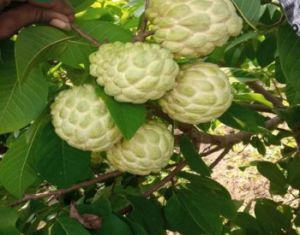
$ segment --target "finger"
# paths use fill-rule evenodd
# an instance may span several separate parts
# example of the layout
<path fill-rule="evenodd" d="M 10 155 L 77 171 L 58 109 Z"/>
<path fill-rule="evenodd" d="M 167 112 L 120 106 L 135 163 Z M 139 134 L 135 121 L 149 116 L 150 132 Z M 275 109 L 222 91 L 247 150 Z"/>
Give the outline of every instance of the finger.
<path fill-rule="evenodd" d="M 0 12 L 11 3 L 11 0 L 0 0 Z"/>
<path fill-rule="evenodd" d="M 66 15 L 74 15 L 74 12 L 71 5 L 70 5 L 68 1 L 62 0 L 29 0 L 29 3 L 34 4 L 32 5 L 38 6 L 44 8 L 48 8 Z"/>
<path fill-rule="evenodd" d="M 64 29 L 70 29 L 70 22 L 68 17 L 60 13 L 50 10 L 48 10 L 28 4 L 24 4 L 17 7 L 7 11 L 3 12 L 0 16 L 0 38 L 6 38 L 12 36 L 16 32 L 23 27 L 31 24 L 40 22 L 43 23 L 51 23 L 51 25 Z M 52 21 L 56 19 L 56 21 Z"/>

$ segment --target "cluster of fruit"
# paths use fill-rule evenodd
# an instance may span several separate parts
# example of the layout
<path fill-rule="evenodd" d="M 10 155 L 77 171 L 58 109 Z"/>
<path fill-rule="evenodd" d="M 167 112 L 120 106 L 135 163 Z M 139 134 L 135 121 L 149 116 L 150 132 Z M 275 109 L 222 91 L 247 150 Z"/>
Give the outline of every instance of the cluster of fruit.
<path fill-rule="evenodd" d="M 90 74 L 97 78 L 97 83 L 104 88 L 106 94 L 114 97 L 118 102 L 144 103 L 151 100 L 157 100 L 163 111 L 173 119 L 184 123 L 195 124 L 204 123 L 219 117 L 228 109 L 232 101 L 231 87 L 227 77 L 217 65 L 203 62 L 198 62 L 179 67 L 175 59 L 182 57 L 202 57 L 208 55 L 218 46 L 224 45 L 230 36 L 236 36 L 241 32 L 242 22 L 230 0 L 151 0 L 146 13 L 151 23 L 151 28 L 154 32 L 153 38 L 157 44 L 141 43 L 123 43 L 119 42 L 104 44 L 98 50 L 90 56 Z M 159 171 L 166 166 L 173 152 L 174 146 L 174 138 L 171 132 L 165 124 L 157 120 L 150 120 L 140 128 L 132 139 L 128 140 L 123 139 L 108 110 L 103 101 L 97 94 L 95 88 L 87 84 L 62 91 L 56 98 L 51 107 L 54 126 L 57 134 L 72 146 L 83 150 L 95 152 L 107 151 L 107 160 L 114 168 L 136 174 L 143 175 Z"/>

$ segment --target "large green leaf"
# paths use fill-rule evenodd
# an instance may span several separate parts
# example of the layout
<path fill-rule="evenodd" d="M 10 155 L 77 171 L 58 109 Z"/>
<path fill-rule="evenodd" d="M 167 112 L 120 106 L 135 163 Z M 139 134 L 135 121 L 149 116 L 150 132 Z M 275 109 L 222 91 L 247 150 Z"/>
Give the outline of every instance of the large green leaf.
<path fill-rule="evenodd" d="M 73 7 L 75 11 L 75 12 L 79 12 L 86 9 L 88 7 L 96 1 L 97 0 L 69 0 L 69 1 Z"/>
<path fill-rule="evenodd" d="M 127 196 L 133 207 L 133 211 L 131 212 L 129 217 L 132 221 L 136 222 L 141 225 L 143 225 L 143 227 L 147 232 L 150 235 L 161 235 L 165 234 L 164 230 L 164 220 L 162 212 L 162 209 L 160 205 L 156 200 L 152 200 L 150 199 L 148 200 L 142 197 L 132 196 Z"/>
<path fill-rule="evenodd" d="M 32 154 L 34 147 L 35 137 L 29 142 L 26 141 L 26 135 L 24 134 L 16 140 L 11 147 L 4 157 L 0 164 L 0 181 L 2 185 L 6 188 L 6 190 L 16 197 L 22 197 L 26 189 L 35 182 L 37 178 L 37 174 L 33 168 L 30 165 Z"/>
<path fill-rule="evenodd" d="M 257 168 L 260 173 L 264 176 L 270 180 L 270 191 L 272 191 L 272 193 L 283 194 L 285 194 L 287 190 L 287 184 L 286 186 L 287 181 L 285 176 L 281 170 L 280 170 L 276 164 L 270 162 L 264 161 L 262 161 L 257 163 Z"/>
<path fill-rule="evenodd" d="M 120 218 L 113 214 L 109 215 L 111 216 L 107 216 L 103 217 L 103 224 L 100 230 L 92 234 L 99 235 L 136 235 L 134 234 L 133 234 L 131 229 L 129 225 L 128 225 L 122 220 Z"/>
<path fill-rule="evenodd" d="M 260 0 L 250 0 L 252 1 L 246 0 L 233 0 L 239 12 L 249 25 L 251 25 L 254 29 L 256 24 L 257 24 L 260 17 L 260 13 L 261 4 Z"/>
<path fill-rule="evenodd" d="M 253 103 L 251 102 L 257 102 L 262 104 L 270 108 L 273 108 L 273 104 L 265 98 L 262 94 L 252 92 L 250 93 L 239 93 L 234 95 L 234 100 L 237 101 L 241 101 Z"/>
<path fill-rule="evenodd" d="M 103 88 L 99 87 L 97 89 L 97 93 L 99 94 L 106 104 L 113 119 L 125 138 L 128 139 L 132 138 L 141 125 L 146 121 L 146 110 L 145 106 L 141 104 L 137 104 L 125 103 L 118 102 L 111 97 L 105 94 Z"/>
<path fill-rule="evenodd" d="M 282 231 L 286 231 L 290 230 L 291 223 L 290 218 L 285 216 L 277 207 L 276 203 L 270 200 L 264 199 L 259 199 L 261 200 L 257 200 L 255 207 L 255 215 L 256 217 L 258 222 L 263 229 L 264 231 L 264 235 L 267 235 L 282 234 Z"/>
<path fill-rule="evenodd" d="M 219 118 L 222 123 L 231 127 L 241 130 L 252 132 L 261 132 L 263 128 L 264 124 L 264 117 L 255 111 L 254 111 L 249 108 L 244 107 L 236 103 L 233 103 L 231 107 Z"/>
<path fill-rule="evenodd" d="M 64 42 L 65 48 L 64 53 L 63 53 L 58 57 L 60 61 L 61 61 L 65 64 L 71 66 L 75 68 L 82 68 L 82 64 L 84 64 L 87 68 L 89 64 L 89 55 L 96 49 L 91 44 L 86 41 L 74 38 Z"/>
<path fill-rule="evenodd" d="M 249 214 L 240 212 L 237 216 L 234 221 L 237 225 L 244 229 L 247 233 L 245 234 L 249 235 L 251 234 L 260 235 L 264 235 L 264 234 L 261 229 L 256 219 L 250 215 Z"/>
<path fill-rule="evenodd" d="M 165 216 L 168 224 L 169 230 L 176 231 L 180 232 L 183 235 L 196 235 L 203 234 L 202 225 L 201 223 L 197 223 L 196 218 L 191 218 L 191 216 L 186 210 L 184 207 L 176 194 L 172 194 L 174 195 L 169 199 L 167 204 L 164 210 Z"/>
<path fill-rule="evenodd" d="M 176 230 L 185 235 L 202 234 L 221 234 L 222 228 L 222 222 L 221 215 L 232 220 L 237 214 L 235 205 L 231 199 L 229 193 L 220 185 L 216 182 L 208 178 L 197 175 L 185 173 L 182 173 L 177 176 L 182 176 L 192 182 L 176 191 L 168 202 L 165 211 L 167 220 L 170 228 Z"/>
<path fill-rule="evenodd" d="M 56 219 L 56 223 L 54 225 L 51 230 L 51 235 L 90 235 L 90 234 L 86 229 L 82 227 L 82 225 L 77 222 L 77 221 L 66 216 L 61 216 Z"/>
<path fill-rule="evenodd" d="M 300 189 L 300 158 L 296 157 L 288 162 L 288 166 L 287 171 L 288 173 L 287 178 L 288 182 L 293 188 Z"/>
<path fill-rule="evenodd" d="M 59 187 L 68 187 L 80 181 L 91 177 L 90 160 L 90 155 L 88 152 L 84 152 L 71 147 L 67 143 L 62 140 L 56 135 L 52 126 L 48 124 L 44 129 L 40 136 L 39 140 L 36 144 L 35 159 L 37 159 L 37 169 L 40 174 L 42 178 L 55 185 Z"/>
<path fill-rule="evenodd" d="M 205 163 L 202 159 L 200 155 L 196 150 L 194 146 L 190 140 L 187 136 L 183 136 L 180 140 L 180 148 L 181 152 L 185 158 L 190 168 L 194 171 L 204 176 L 209 176 L 211 172 L 207 165 Z"/>
<path fill-rule="evenodd" d="M 58 50 L 53 50 L 54 46 L 55 46 L 73 37 L 67 35 L 63 32 L 59 30 L 52 27 L 42 26 L 33 26 L 24 29 L 18 36 L 15 47 L 15 52 L 17 73 L 18 81 L 21 82 L 25 79 L 29 72 L 35 65 L 39 63 L 39 60 L 45 56 L 48 60 L 54 55 L 60 54 L 62 48 L 55 48 Z"/>
<path fill-rule="evenodd" d="M 179 193 L 177 193 L 178 198 L 186 213 L 183 213 L 190 217 L 194 222 L 200 225 L 201 229 L 207 233 L 207 234 L 216 235 L 220 235 L 222 230 L 222 221 L 219 214 L 218 215 L 215 211 L 211 210 L 211 206 L 207 204 L 207 198 L 203 199 L 202 195 L 189 190 L 184 190 Z M 202 230 L 198 231 L 199 232 Z"/>
<path fill-rule="evenodd" d="M 293 99 L 289 94 L 289 100 L 291 104 L 295 104 L 300 103 L 300 56 L 299 58 L 300 50 L 300 42 L 299 38 L 289 25 L 285 25 L 280 28 L 278 34 L 278 47 L 279 53 L 280 63 L 288 85 L 293 91 Z"/>
<path fill-rule="evenodd" d="M 1 207 L 0 208 L 0 235 L 20 235 L 21 233 L 17 230 L 16 226 L 17 218 L 18 220 L 18 215 L 17 211 L 11 208 Z"/>
<path fill-rule="evenodd" d="M 5 63 L 0 65 L 0 134 L 5 133 L 11 132 L 19 129 L 27 125 L 38 116 L 47 104 L 48 89 L 48 85 L 43 75 L 39 69 L 35 69 L 30 73 L 28 79 L 24 83 L 20 84 L 18 82 L 16 76 L 15 68 L 13 63 Z"/>
<path fill-rule="evenodd" d="M 132 40 L 133 36 L 131 32 L 122 28 L 121 27 L 110 22 L 108 22 L 97 20 L 92 20 L 88 21 L 78 21 L 77 23 L 80 28 L 86 33 L 90 35 L 96 39 L 101 43 L 106 43 L 118 41 L 124 42 L 128 42 Z"/>

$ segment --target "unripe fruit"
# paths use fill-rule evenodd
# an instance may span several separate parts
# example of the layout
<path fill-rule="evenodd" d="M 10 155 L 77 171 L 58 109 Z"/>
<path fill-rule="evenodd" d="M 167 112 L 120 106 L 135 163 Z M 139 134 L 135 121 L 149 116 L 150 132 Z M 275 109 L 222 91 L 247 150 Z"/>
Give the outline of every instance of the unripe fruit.
<path fill-rule="evenodd" d="M 153 172 L 158 172 L 167 165 L 169 160 L 173 153 L 174 143 L 174 138 L 172 134 L 165 125 L 157 121 L 150 121 L 142 126 L 137 132 L 132 139 L 128 140 L 124 140 L 119 143 L 107 152 L 108 161 L 113 167 L 121 171 L 124 171 L 139 175 L 147 175 Z"/>
<path fill-rule="evenodd" d="M 90 75 L 97 77 L 97 84 L 104 86 L 105 93 L 113 97 L 118 101 L 122 102 L 143 103 L 149 100 L 156 100 L 163 96 L 165 92 L 173 88 L 175 83 L 175 79 L 179 71 L 179 67 L 173 59 L 173 56 L 169 50 L 161 48 L 159 45 L 143 43 L 123 43 L 117 42 L 115 43 L 102 45 L 97 52 L 93 53 L 90 57 L 91 66 L 90 67 Z"/>
<path fill-rule="evenodd" d="M 102 100 L 96 93 L 95 88 L 91 85 L 83 85 L 60 92 L 51 106 L 52 122 L 57 134 L 70 145 L 78 149 L 97 152 L 104 151 L 108 149 L 121 139 L 121 134 L 114 122 L 105 104 Z"/>
<path fill-rule="evenodd" d="M 234 7 L 230 0 L 151 0 L 150 5 L 146 13 L 153 24 L 154 36 L 155 41 L 159 43 L 164 47 L 169 49 L 178 57 L 182 56 L 193 57 L 205 56 L 211 53 L 217 46 L 221 46 L 226 43 L 230 36 L 236 36 L 240 34 L 242 27 L 242 19 L 238 16 Z"/>
<path fill-rule="evenodd" d="M 168 114 L 173 119 L 184 123 L 195 124 L 204 123 L 217 118 L 223 114 L 231 105 L 233 97 L 231 87 L 227 77 L 217 65 L 209 63 L 197 63 L 183 67 L 177 79 L 177 83 L 174 89 L 167 93 L 159 102 L 164 112 Z"/>

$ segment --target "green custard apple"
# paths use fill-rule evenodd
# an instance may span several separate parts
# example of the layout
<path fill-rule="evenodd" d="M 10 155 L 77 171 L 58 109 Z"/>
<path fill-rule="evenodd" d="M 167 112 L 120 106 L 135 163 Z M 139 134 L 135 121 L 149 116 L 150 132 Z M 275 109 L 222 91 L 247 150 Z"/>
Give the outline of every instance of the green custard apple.
<path fill-rule="evenodd" d="M 220 68 L 216 64 L 198 62 L 194 64 L 188 65 L 183 67 L 177 79 L 177 83 L 174 89 L 167 93 L 164 97 L 159 100 L 159 102 L 164 112 L 168 114 L 173 119 L 183 123 L 196 124 L 208 122 L 219 117 L 230 107 L 233 98 L 232 91 L 228 78 Z"/>
<path fill-rule="evenodd" d="M 150 5 L 146 13 L 148 17 L 151 21 L 154 33 L 154 40 L 170 50 L 178 57 L 184 56 L 187 57 L 199 57 L 208 55 L 217 47 L 224 45 L 228 41 L 229 37 L 239 35 L 242 29 L 242 20 L 237 14 L 234 6 L 230 0 L 151 0 Z"/>
<path fill-rule="evenodd" d="M 121 139 L 122 135 L 114 122 L 104 102 L 96 93 L 95 88 L 91 85 L 82 85 L 66 90 L 60 92 L 51 106 L 52 121 L 56 133 L 71 146 L 83 150 L 97 152 L 108 150 L 110 148 Z"/>
<path fill-rule="evenodd" d="M 107 157 L 110 164 L 115 168 L 121 171 L 129 172 L 133 174 L 142 175 L 147 175 L 153 172 L 158 172 L 167 165 L 169 160 L 173 153 L 174 145 L 174 138 L 172 134 L 165 124 L 161 123 L 158 121 L 150 121 L 143 125 L 137 132 L 132 139 L 128 140 L 123 140 L 117 144 L 107 152 Z"/>
<path fill-rule="evenodd" d="M 144 103 L 149 100 L 156 100 L 162 97 L 166 91 L 172 89 L 175 83 L 175 79 L 179 71 L 179 68 L 177 64 L 173 59 L 173 55 L 169 50 L 162 48 L 157 44 L 139 43 L 126 43 L 116 42 L 102 45 L 97 52 L 90 55 L 90 75 L 97 77 L 97 83 L 104 87 L 105 93 L 114 97 L 118 102 Z"/>

